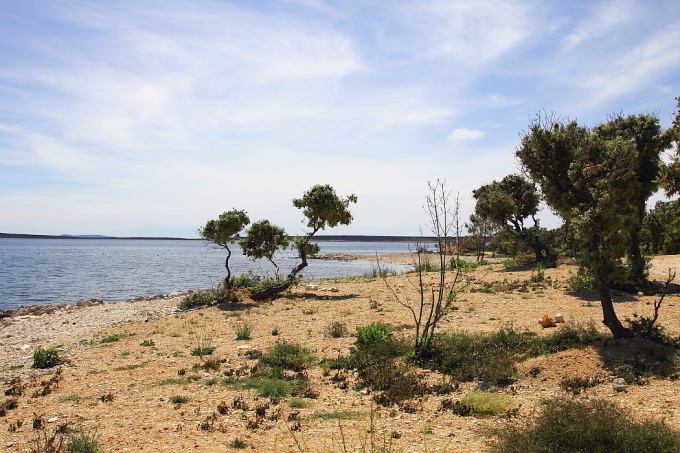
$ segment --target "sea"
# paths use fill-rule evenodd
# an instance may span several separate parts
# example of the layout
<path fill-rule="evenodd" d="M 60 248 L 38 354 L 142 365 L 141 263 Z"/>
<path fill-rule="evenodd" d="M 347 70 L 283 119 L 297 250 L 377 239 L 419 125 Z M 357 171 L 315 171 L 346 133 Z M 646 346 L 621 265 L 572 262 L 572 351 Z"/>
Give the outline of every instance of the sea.
<path fill-rule="evenodd" d="M 227 274 L 224 264 L 227 254 L 225 250 L 202 240 L 100 239 L 32 239 L 0 239 L 0 309 L 8 310 L 24 306 L 63 303 L 70 304 L 82 299 L 101 299 L 105 302 L 120 302 L 134 298 L 217 287 Z M 310 259 L 308 267 L 301 272 L 301 278 L 310 279 L 357 276 L 373 272 L 377 265 L 374 261 L 347 261 Z M 406 242 L 368 242 L 318 241 L 322 254 L 378 255 L 408 252 L 414 246 Z M 257 274 L 274 273 L 274 267 L 266 260 L 253 260 L 244 256 L 238 245 L 233 245 L 229 264 L 233 275 L 251 272 Z M 284 276 L 299 262 L 294 251 L 285 249 L 274 258 Z M 410 266 L 395 264 L 384 264 L 391 271 L 404 273 Z"/>

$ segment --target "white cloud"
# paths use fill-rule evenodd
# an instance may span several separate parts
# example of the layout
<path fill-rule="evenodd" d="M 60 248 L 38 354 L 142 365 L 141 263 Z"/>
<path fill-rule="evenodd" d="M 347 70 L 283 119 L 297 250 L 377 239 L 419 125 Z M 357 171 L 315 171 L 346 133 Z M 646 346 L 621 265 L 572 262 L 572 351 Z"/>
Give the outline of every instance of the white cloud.
<path fill-rule="evenodd" d="M 449 142 L 458 141 L 476 140 L 485 136 L 485 132 L 481 130 L 468 129 L 462 128 L 457 128 L 450 134 L 448 140 Z"/>

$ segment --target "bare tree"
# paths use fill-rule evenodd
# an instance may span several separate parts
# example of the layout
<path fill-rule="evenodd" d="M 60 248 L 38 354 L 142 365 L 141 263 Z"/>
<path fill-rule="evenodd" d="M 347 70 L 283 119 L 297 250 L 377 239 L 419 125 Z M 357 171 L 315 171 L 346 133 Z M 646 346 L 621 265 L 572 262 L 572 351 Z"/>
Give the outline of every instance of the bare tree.
<path fill-rule="evenodd" d="M 417 242 L 414 263 L 417 275 L 417 282 L 408 279 L 417 291 L 419 296 L 417 301 L 411 301 L 405 296 L 399 295 L 387 280 L 385 273 L 380 272 L 388 289 L 397 302 L 410 311 L 414 322 L 415 332 L 415 341 L 414 348 L 415 356 L 422 359 L 426 357 L 428 352 L 438 324 L 451 310 L 457 295 L 461 289 L 460 285 L 463 268 L 459 266 L 454 266 L 451 271 L 447 271 L 447 244 L 449 243 L 452 230 L 460 227 L 460 200 L 458 196 L 451 207 L 449 200 L 450 192 L 446 188 L 446 181 L 438 179 L 435 183 L 428 182 L 428 192 L 424 209 L 429 218 L 427 226 L 436 239 L 437 243 L 436 257 L 438 261 L 437 277 L 433 279 L 426 274 L 430 264 L 423 242 Z"/>

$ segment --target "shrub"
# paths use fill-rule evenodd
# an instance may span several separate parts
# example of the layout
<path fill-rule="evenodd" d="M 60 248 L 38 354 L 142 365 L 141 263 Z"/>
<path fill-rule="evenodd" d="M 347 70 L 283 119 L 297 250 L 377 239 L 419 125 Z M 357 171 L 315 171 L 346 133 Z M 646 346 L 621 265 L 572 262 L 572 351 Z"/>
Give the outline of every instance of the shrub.
<path fill-rule="evenodd" d="M 338 321 L 334 321 L 326 327 L 325 331 L 327 336 L 333 338 L 337 338 L 344 337 L 347 333 L 347 329 L 344 323 Z"/>
<path fill-rule="evenodd" d="M 509 395 L 485 392 L 475 392 L 465 395 L 461 399 L 461 403 L 471 408 L 471 409 L 475 414 L 484 415 L 499 415 L 508 411 L 514 404 L 513 400 Z"/>
<path fill-rule="evenodd" d="M 583 400 L 559 399 L 545 402 L 538 416 L 526 424 L 520 423 L 496 428 L 491 431 L 497 438 L 491 445 L 493 452 L 502 453 L 520 452 L 525 453 L 590 452 L 626 453 L 659 452 L 680 452 L 680 433 L 674 431 L 663 422 L 647 420 L 635 421 L 630 411 L 624 410 L 611 402 L 599 400 Z"/>
<path fill-rule="evenodd" d="M 169 402 L 173 404 L 183 404 L 187 403 L 189 399 L 185 396 L 176 395 L 169 398 Z"/>
<path fill-rule="evenodd" d="M 178 310 L 189 310 L 210 305 L 219 300 L 225 295 L 223 290 L 220 289 L 216 290 L 202 290 L 194 291 L 185 296 L 178 304 Z"/>
<path fill-rule="evenodd" d="M 595 280 L 593 277 L 580 274 L 577 274 L 567 279 L 567 284 L 570 290 L 576 292 L 586 290 L 591 290 L 595 288 Z"/>
<path fill-rule="evenodd" d="M 229 448 L 236 449 L 243 449 L 247 448 L 248 444 L 244 441 L 239 438 L 235 438 L 237 439 L 232 440 L 228 445 Z"/>
<path fill-rule="evenodd" d="M 308 350 L 297 344 L 283 342 L 277 344 L 265 353 L 260 359 L 260 363 L 267 367 L 278 369 L 290 370 L 296 372 L 303 371 L 314 359 Z"/>
<path fill-rule="evenodd" d="M 538 263 L 532 269 L 531 275 L 529 279 L 530 283 L 541 283 L 545 280 L 544 271 L 544 267 L 542 264 Z"/>
<path fill-rule="evenodd" d="M 251 335 L 253 327 L 249 321 L 243 321 L 235 324 L 234 331 L 236 336 L 235 339 L 240 341 L 249 340 L 251 339 Z"/>
<path fill-rule="evenodd" d="M 98 435 L 94 432 L 81 432 L 83 431 L 70 435 L 66 443 L 65 452 L 70 453 L 98 453 L 100 450 L 99 446 Z"/>
<path fill-rule="evenodd" d="M 189 354 L 193 356 L 197 356 L 201 357 L 205 355 L 211 355 L 217 347 L 209 346 L 211 347 L 197 347 L 193 349 Z"/>
<path fill-rule="evenodd" d="M 362 327 L 357 325 L 356 329 L 356 340 L 355 344 L 360 347 L 362 346 L 375 344 L 375 343 L 387 340 L 392 335 L 390 326 L 380 323 L 372 323 Z"/>
<path fill-rule="evenodd" d="M 33 359 L 32 368 L 39 369 L 45 369 L 54 367 L 63 363 L 56 348 L 50 348 L 44 349 L 39 347 L 34 350 L 33 355 Z"/>

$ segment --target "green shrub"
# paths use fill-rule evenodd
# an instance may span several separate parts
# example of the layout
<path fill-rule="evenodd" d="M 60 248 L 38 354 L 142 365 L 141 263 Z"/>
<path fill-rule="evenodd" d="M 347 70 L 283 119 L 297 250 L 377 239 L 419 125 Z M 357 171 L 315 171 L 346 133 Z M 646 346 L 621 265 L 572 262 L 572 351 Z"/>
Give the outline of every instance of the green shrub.
<path fill-rule="evenodd" d="M 209 346 L 211 347 L 197 347 L 193 349 L 189 354 L 193 356 L 197 356 L 201 357 L 205 355 L 211 355 L 217 347 Z"/>
<path fill-rule="evenodd" d="M 194 291 L 182 298 L 178 305 L 178 310 L 189 310 L 210 305 L 222 299 L 225 295 L 224 289 L 210 290 L 202 290 Z"/>
<path fill-rule="evenodd" d="M 456 257 L 452 257 L 449 263 L 449 267 L 451 270 L 460 269 L 464 271 L 471 271 L 477 268 L 481 264 L 478 262 L 474 262 L 466 261 Z"/>
<path fill-rule="evenodd" d="M 99 341 L 103 344 L 110 343 L 111 343 L 119 341 L 124 338 L 128 337 L 129 335 L 125 333 L 121 333 L 117 334 L 113 334 L 106 337 Z"/>
<path fill-rule="evenodd" d="M 237 438 L 228 443 L 228 447 L 234 449 L 243 449 L 247 448 L 248 444 L 244 441 L 239 438 Z"/>
<path fill-rule="evenodd" d="M 513 399 L 508 395 L 486 392 L 475 392 L 465 395 L 461 399 L 461 403 L 471 408 L 473 413 L 481 415 L 499 415 L 507 412 L 514 404 Z"/>
<path fill-rule="evenodd" d="M 347 329 L 344 323 L 338 321 L 334 321 L 326 327 L 325 331 L 327 336 L 333 338 L 337 338 L 344 337 L 347 333 Z"/>
<path fill-rule="evenodd" d="M 591 290 L 595 288 L 595 280 L 593 277 L 580 274 L 577 274 L 567 279 L 567 284 L 570 290 L 576 292 L 586 290 Z"/>
<path fill-rule="evenodd" d="M 56 348 L 50 348 L 44 349 L 39 347 L 34 350 L 33 355 L 33 359 L 32 368 L 39 369 L 45 369 L 54 367 L 59 365 L 63 363 Z"/>
<path fill-rule="evenodd" d="M 83 431 L 70 435 L 65 446 L 65 452 L 70 453 L 96 453 L 100 452 L 98 436 L 95 432 L 81 432 Z"/>
<path fill-rule="evenodd" d="M 355 344 L 360 347 L 375 344 L 375 343 L 387 340 L 392 334 L 390 326 L 380 323 L 372 323 L 365 326 L 356 326 L 356 340 Z"/>
<path fill-rule="evenodd" d="M 503 386 L 514 382 L 515 363 L 521 359 L 548 353 L 552 353 L 576 347 L 583 347 L 603 338 L 592 323 L 585 326 L 577 324 L 566 324 L 550 335 L 541 337 L 530 331 L 517 331 L 511 326 L 492 333 L 475 333 L 463 332 L 443 334 L 435 337 L 428 354 L 427 359 L 431 366 L 459 381 L 465 382 L 477 379 L 485 386 Z"/>
<path fill-rule="evenodd" d="M 261 356 L 260 363 L 266 367 L 277 369 L 290 370 L 296 372 L 303 371 L 314 359 L 308 350 L 297 344 L 286 342 L 282 342 L 277 344 Z"/>
<path fill-rule="evenodd" d="M 582 400 L 560 399 L 545 402 L 538 416 L 528 423 L 517 423 L 509 426 L 505 425 L 491 431 L 497 438 L 491 445 L 492 451 L 498 453 L 520 452 L 525 453 L 600 452 L 615 453 L 667 453 L 680 451 L 680 434 L 669 427 L 663 422 L 650 420 L 636 421 L 630 411 L 621 408 L 611 402 L 599 400 Z"/>
<path fill-rule="evenodd" d="M 285 279 L 280 275 L 272 276 L 268 274 L 262 275 L 257 275 L 250 271 L 246 274 L 242 274 L 232 278 L 232 288 L 239 288 L 247 290 L 251 293 L 255 293 L 284 282 Z"/>
<path fill-rule="evenodd" d="M 184 404 L 188 402 L 189 398 L 185 396 L 177 395 L 169 397 L 169 402 L 173 404 Z"/>
<path fill-rule="evenodd" d="M 250 340 L 253 327 L 252 323 L 248 321 L 243 321 L 241 322 L 237 322 L 234 327 L 235 339 L 241 341 Z"/>
<path fill-rule="evenodd" d="M 532 269 L 530 279 L 529 278 L 530 283 L 541 283 L 545 280 L 544 271 L 545 268 L 542 264 L 538 263 Z"/>

